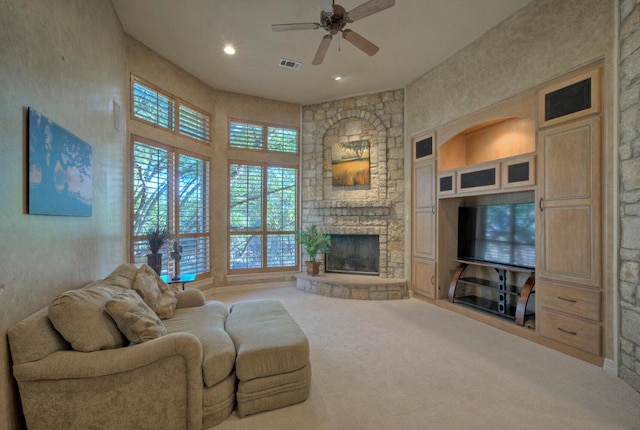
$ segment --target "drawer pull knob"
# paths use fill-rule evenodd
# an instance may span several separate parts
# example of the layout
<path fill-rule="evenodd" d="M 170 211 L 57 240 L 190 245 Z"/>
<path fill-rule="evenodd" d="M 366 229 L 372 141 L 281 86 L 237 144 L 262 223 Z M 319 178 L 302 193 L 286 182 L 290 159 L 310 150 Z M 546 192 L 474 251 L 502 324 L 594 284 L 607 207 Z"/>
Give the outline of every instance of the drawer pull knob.
<path fill-rule="evenodd" d="M 577 300 L 567 298 L 559 296 L 557 298 L 560 300 L 572 303 L 577 303 Z"/>
<path fill-rule="evenodd" d="M 576 334 L 577 336 L 577 332 L 573 331 L 566 330 L 560 327 L 558 327 L 557 330 L 563 333 L 575 336 Z"/>

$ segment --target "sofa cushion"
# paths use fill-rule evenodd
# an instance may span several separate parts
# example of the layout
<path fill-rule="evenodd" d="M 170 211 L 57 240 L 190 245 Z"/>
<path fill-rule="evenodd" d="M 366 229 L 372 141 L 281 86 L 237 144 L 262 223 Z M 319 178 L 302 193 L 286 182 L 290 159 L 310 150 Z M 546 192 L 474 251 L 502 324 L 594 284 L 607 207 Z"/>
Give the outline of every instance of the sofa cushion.
<path fill-rule="evenodd" d="M 56 330 L 69 342 L 74 350 L 88 352 L 104 349 L 111 349 L 121 347 L 126 344 L 126 340 L 111 317 L 106 313 L 106 303 L 124 290 L 117 287 L 93 286 L 93 287 L 67 291 L 61 294 L 52 301 L 48 309 L 48 316 Z"/>
<path fill-rule="evenodd" d="M 132 290 L 126 290 L 107 302 L 106 307 L 107 312 L 114 320 L 120 330 L 130 342 L 137 343 L 141 343 L 167 334 L 165 326 L 159 318 L 146 304 L 138 294 L 138 293 Z"/>
<path fill-rule="evenodd" d="M 228 315 L 228 309 L 223 303 L 216 301 L 209 301 L 203 306 L 176 309 L 173 318 L 164 321 L 168 333 L 183 332 L 191 333 L 197 337 L 202 345 L 203 357 L 203 377 L 205 385 L 210 387 L 225 379 L 233 370 L 236 355 L 234 344 L 224 329 L 225 321 Z"/>
<path fill-rule="evenodd" d="M 46 307 L 35 313 L 9 328 L 7 332 L 11 350 L 11 357 L 14 365 L 40 360 L 57 351 L 71 349 L 69 344 L 53 326 L 48 316 L 48 309 Z"/>
<path fill-rule="evenodd" d="M 143 264 L 138 270 L 135 276 L 132 287 L 143 299 L 146 304 L 163 319 L 167 319 L 172 317 L 174 313 L 178 299 L 176 291 L 162 280 L 150 266 Z"/>

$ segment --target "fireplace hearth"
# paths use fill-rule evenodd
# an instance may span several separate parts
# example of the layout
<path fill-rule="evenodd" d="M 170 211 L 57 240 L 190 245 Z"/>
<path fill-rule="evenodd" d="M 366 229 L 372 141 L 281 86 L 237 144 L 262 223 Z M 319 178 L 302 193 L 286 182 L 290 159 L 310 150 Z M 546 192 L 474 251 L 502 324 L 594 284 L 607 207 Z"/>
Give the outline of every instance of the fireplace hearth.
<path fill-rule="evenodd" d="M 380 244 L 378 235 L 348 234 L 331 234 L 331 252 L 325 255 L 325 272 L 332 273 L 338 273 L 368 275 L 374 275 L 376 276 L 380 274 Z"/>

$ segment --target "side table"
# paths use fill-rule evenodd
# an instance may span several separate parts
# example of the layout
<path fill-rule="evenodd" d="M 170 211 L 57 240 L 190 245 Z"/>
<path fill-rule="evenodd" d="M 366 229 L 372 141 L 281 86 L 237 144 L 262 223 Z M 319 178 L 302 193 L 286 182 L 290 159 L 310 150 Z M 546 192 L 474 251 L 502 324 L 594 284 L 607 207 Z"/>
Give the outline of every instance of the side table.
<path fill-rule="evenodd" d="M 176 278 L 172 278 L 167 275 L 163 275 L 159 277 L 166 283 L 170 285 L 171 284 L 182 284 L 182 290 L 186 289 L 185 288 L 185 284 L 191 282 L 195 281 L 196 275 L 194 274 L 182 274 Z"/>

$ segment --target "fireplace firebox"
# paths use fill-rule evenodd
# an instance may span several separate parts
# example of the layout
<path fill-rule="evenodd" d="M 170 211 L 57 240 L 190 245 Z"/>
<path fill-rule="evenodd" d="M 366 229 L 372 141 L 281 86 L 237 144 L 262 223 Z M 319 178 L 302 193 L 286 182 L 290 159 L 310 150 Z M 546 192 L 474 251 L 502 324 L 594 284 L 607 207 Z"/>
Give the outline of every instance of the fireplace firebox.
<path fill-rule="evenodd" d="M 380 259 L 379 254 L 379 235 L 335 234 L 331 234 L 331 250 L 325 257 L 325 272 L 356 274 L 369 275 L 379 275 L 380 271 L 379 264 Z"/>

